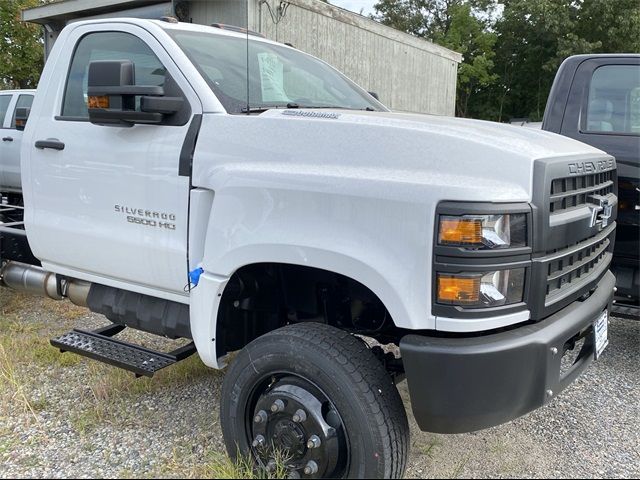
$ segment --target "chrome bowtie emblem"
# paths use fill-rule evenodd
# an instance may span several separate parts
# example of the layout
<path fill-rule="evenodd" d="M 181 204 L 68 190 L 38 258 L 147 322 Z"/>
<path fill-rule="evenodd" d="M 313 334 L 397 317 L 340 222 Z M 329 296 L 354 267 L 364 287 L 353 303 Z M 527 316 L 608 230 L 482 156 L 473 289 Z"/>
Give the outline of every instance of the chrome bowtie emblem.
<path fill-rule="evenodd" d="M 594 227 L 599 224 L 602 229 L 607 226 L 612 215 L 613 205 L 610 204 L 608 197 L 597 195 L 592 195 L 588 198 L 592 205 L 590 205 L 591 212 L 590 223 L 590 227 Z"/>

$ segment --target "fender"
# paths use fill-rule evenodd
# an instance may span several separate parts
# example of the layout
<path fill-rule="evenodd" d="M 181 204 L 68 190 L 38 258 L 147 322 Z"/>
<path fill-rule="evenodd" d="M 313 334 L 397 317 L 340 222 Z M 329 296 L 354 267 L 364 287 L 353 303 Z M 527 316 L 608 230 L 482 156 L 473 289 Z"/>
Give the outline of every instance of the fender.
<path fill-rule="evenodd" d="M 297 247 L 288 245 L 257 244 L 243 247 L 228 253 L 224 263 L 237 265 L 237 269 L 255 263 L 280 263 L 314 267 L 344 275 L 356 280 L 369 288 L 384 304 L 393 318 L 396 325 L 409 323 L 410 314 L 398 291 L 388 282 L 382 273 L 355 258 L 331 251 L 307 247 Z M 205 270 L 198 285 L 191 293 L 191 332 L 199 354 L 204 363 L 214 368 L 222 368 L 226 365 L 224 359 L 218 358 L 216 352 L 216 335 L 218 312 L 222 295 L 231 275 L 221 275 Z"/>

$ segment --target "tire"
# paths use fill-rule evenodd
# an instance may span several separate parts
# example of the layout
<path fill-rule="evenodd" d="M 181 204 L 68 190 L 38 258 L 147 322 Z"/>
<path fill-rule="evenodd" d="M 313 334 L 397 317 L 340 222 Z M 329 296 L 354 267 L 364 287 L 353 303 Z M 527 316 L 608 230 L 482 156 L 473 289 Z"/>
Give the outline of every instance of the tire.
<path fill-rule="evenodd" d="M 288 458 L 286 465 L 293 478 L 395 478 L 402 478 L 406 467 L 409 442 L 409 427 L 403 403 L 393 382 L 381 363 L 361 340 L 346 332 L 323 324 L 303 323 L 281 328 L 254 340 L 241 351 L 223 381 L 220 418 L 227 450 L 232 459 L 252 457 L 260 464 L 269 466 L 270 453 L 274 446 L 285 451 Z M 321 444 L 317 449 L 310 448 L 311 434 L 329 432 L 318 436 Z M 292 413 L 301 410 L 309 417 L 302 421 Z M 310 457 L 315 463 L 316 470 L 308 466 Z"/>

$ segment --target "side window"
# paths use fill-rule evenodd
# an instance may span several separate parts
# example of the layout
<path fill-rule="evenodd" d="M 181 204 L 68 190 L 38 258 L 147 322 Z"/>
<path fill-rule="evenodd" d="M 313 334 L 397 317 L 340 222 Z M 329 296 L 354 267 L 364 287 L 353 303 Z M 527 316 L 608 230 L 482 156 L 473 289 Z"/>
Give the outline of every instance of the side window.
<path fill-rule="evenodd" d="M 143 85 L 164 86 L 166 70 L 150 48 L 144 42 L 134 35 L 122 32 L 100 32 L 86 35 L 79 42 L 74 53 L 68 75 L 61 115 L 65 117 L 82 118 L 88 118 L 87 95 L 89 62 L 96 60 L 131 60 L 135 66 L 135 85 Z"/>
<path fill-rule="evenodd" d="M 16 108 L 31 108 L 33 101 L 33 95 L 23 95 L 25 94 L 19 96 L 14 109 L 11 124 L 11 128 L 16 128 Z"/>
<path fill-rule="evenodd" d="M 9 104 L 11 102 L 12 96 L 12 95 L 8 94 L 10 95 L 4 94 L 6 95 L 0 95 L 0 128 L 2 128 Z"/>
<path fill-rule="evenodd" d="M 591 133 L 630 134 L 640 134 L 640 66 L 632 65 L 608 65 L 597 68 L 594 72 L 590 84 L 587 110 L 586 131 Z"/>

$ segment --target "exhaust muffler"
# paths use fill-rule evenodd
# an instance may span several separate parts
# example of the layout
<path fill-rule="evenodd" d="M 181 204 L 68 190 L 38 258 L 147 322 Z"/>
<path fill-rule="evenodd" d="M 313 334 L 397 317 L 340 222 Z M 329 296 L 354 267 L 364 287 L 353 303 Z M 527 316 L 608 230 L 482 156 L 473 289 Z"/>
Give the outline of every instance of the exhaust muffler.
<path fill-rule="evenodd" d="M 35 295 L 42 296 L 55 300 L 62 300 L 66 298 L 78 306 L 87 307 L 87 299 L 91 285 L 91 283 L 85 281 L 58 276 L 54 273 L 46 271 L 40 267 L 24 264 L 17 262 L 9 262 L 0 267 L 0 284 L 14 290 Z"/>

